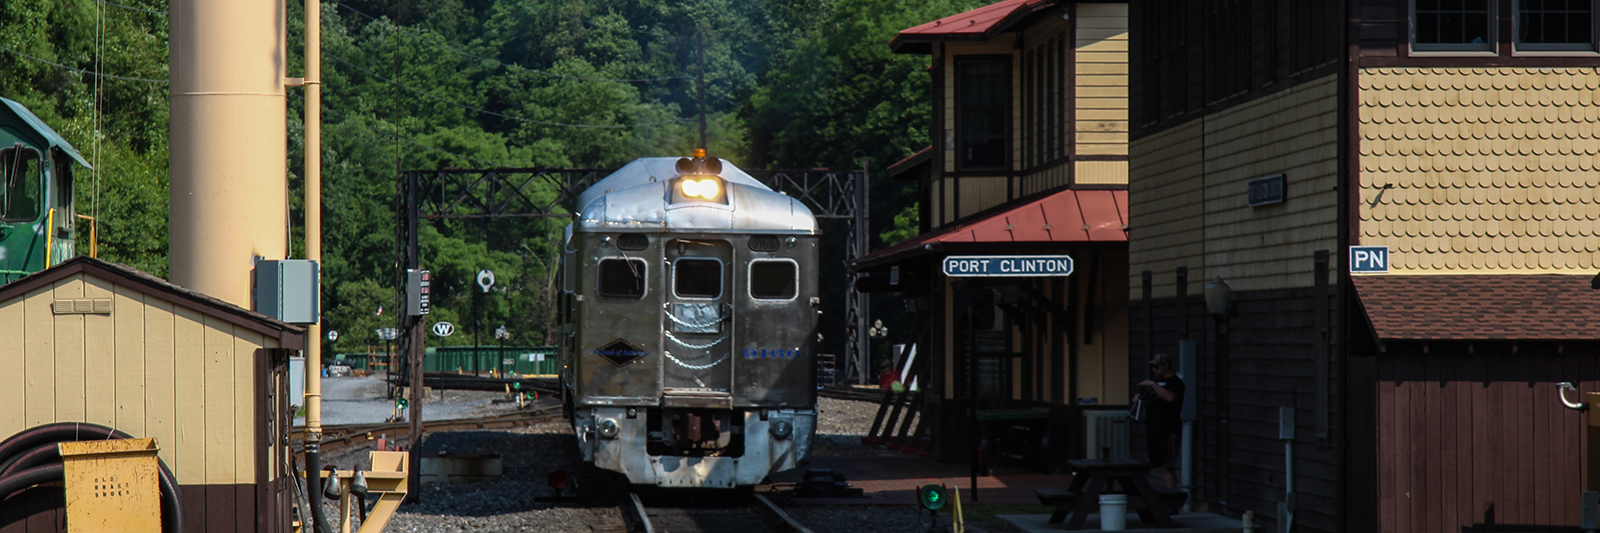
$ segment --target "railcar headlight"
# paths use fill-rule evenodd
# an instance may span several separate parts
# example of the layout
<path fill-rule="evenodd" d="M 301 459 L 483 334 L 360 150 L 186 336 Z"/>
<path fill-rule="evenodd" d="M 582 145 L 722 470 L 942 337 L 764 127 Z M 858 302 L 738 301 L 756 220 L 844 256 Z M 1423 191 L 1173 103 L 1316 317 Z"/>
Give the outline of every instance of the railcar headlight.
<path fill-rule="evenodd" d="M 680 186 L 683 196 L 689 198 L 703 198 L 708 200 L 717 198 L 720 193 L 720 184 L 716 179 L 712 178 L 698 179 L 688 178 L 684 178 L 681 182 Z"/>
<path fill-rule="evenodd" d="M 615 420 L 607 418 L 600 421 L 597 429 L 598 433 L 602 438 L 609 439 L 614 439 L 619 435 L 620 429 L 619 425 Z"/>
<path fill-rule="evenodd" d="M 777 440 L 784 440 L 793 434 L 793 428 L 791 423 L 785 420 L 775 420 L 770 426 L 770 432 Z"/>

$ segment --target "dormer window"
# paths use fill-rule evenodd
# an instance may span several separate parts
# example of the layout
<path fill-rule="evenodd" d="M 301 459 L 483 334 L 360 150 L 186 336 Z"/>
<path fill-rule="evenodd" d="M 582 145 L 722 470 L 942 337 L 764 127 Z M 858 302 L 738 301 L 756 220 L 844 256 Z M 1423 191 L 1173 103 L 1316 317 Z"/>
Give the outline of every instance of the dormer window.
<path fill-rule="evenodd" d="M 1010 107 L 1010 56 L 983 56 L 966 58 L 958 57 L 956 61 L 956 127 L 958 132 L 955 149 L 958 171 L 1007 169 L 1008 138 Z"/>

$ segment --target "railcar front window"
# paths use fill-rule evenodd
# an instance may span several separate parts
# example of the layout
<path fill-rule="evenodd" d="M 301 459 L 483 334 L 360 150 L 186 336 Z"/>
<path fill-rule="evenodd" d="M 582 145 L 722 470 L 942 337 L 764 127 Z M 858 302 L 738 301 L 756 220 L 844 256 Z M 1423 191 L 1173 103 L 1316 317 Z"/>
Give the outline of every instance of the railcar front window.
<path fill-rule="evenodd" d="M 760 299 L 788 300 L 794 298 L 797 294 L 797 269 L 795 263 L 788 261 L 757 261 L 750 264 L 750 293 L 753 298 Z"/>
<path fill-rule="evenodd" d="M 602 259 L 599 264 L 599 294 L 606 297 L 639 299 L 643 297 L 645 286 L 645 261 L 638 259 Z"/>
<path fill-rule="evenodd" d="M 703 259 L 680 259 L 674 263 L 674 289 L 676 294 L 681 297 L 700 298 L 717 298 L 721 295 L 722 281 L 721 263 L 717 260 Z"/>
<path fill-rule="evenodd" d="M 38 218 L 42 208 L 43 187 L 41 182 L 39 153 L 31 149 L 23 148 L 0 149 L 0 172 L 3 172 L 3 196 L 0 196 L 0 218 L 9 221 L 30 221 Z"/>

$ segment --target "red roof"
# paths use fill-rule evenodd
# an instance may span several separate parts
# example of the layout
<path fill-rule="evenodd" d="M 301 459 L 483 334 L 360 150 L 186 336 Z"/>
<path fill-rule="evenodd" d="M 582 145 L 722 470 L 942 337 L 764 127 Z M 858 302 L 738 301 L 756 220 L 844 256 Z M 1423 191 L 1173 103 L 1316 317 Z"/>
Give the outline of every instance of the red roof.
<path fill-rule="evenodd" d="M 1128 192 L 1124 190 L 1091 190 L 1065 189 L 1040 198 L 1024 201 L 1019 205 L 1003 206 L 986 215 L 981 214 L 962 224 L 927 234 L 856 259 L 857 267 L 893 262 L 905 256 L 941 247 L 998 244 L 1126 243 L 1128 233 Z"/>
<path fill-rule="evenodd" d="M 1600 319 L 1591 311 L 1600 307 L 1600 292 L 1590 287 L 1590 276 L 1553 274 L 1525 275 L 1363 275 L 1351 276 L 1362 304 L 1379 340 L 1385 341 L 1600 340 Z"/>
<path fill-rule="evenodd" d="M 1057 3 L 1053 0 L 1004 0 L 993 4 L 900 31 L 890 44 L 892 50 L 898 53 L 926 53 L 931 50 L 926 43 L 963 40 L 976 41 L 986 41 L 1007 30 L 1017 21 L 1036 12 L 1052 7 Z"/>

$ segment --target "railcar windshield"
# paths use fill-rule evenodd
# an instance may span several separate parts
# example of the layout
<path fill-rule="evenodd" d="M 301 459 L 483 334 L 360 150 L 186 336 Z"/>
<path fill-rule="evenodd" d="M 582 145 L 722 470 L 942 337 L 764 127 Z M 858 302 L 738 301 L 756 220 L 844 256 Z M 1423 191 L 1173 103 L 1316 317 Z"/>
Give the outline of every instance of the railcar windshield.
<path fill-rule="evenodd" d="M 761 260 L 750 263 L 749 287 L 751 297 L 758 299 L 788 300 L 796 297 L 798 284 L 797 267 L 795 262 L 786 260 Z"/>
<path fill-rule="evenodd" d="M 722 267 L 721 262 L 714 259 L 683 258 L 674 263 L 674 290 L 679 297 L 698 298 L 717 298 L 721 296 L 722 282 Z"/>
<path fill-rule="evenodd" d="M 645 262 L 640 259 L 621 259 L 610 258 L 599 261 L 599 282 L 598 289 L 601 296 L 616 298 L 627 298 L 638 299 L 643 297 L 645 285 Z"/>
<path fill-rule="evenodd" d="M 42 208 L 43 187 L 39 152 L 29 148 L 16 147 L 0 150 L 0 175 L 3 179 L 0 190 L 0 219 L 8 221 L 29 221 L 38 219 Z"/>

